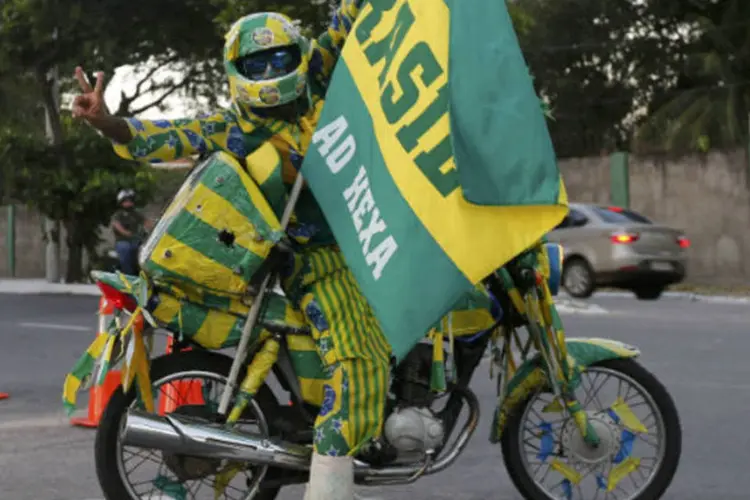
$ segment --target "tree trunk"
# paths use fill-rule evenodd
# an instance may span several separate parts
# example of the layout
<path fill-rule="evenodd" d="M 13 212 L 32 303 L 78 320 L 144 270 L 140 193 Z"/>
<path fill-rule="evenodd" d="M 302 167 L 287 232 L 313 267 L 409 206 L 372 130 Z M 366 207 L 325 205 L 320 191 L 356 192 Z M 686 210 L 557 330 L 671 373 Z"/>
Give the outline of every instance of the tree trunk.
<path fill-rule="evenodd" d="M 63 141 L 62 123 L 60 119 L 59 96 L 56 70 L 48 71 L 38 67 L 37 77 L 42 94 L 42 102 L 45 112 L 47 141 L 54 146 L 59 146 Z M 45 222 L 45 228 L 47 239 L 45 258 L 45 271 L 47 282 L 58 282 L 60 271 L 60 249 L 59 242 L 53 234 L 59 232 L 59 223 L 48 218 Z M 60 168 L 65 166 L 64 156 L 59 154 Z"/>
<path fill-rule="evenodd" d="M 47 136 L 48 142 L 52 145 L 60 145 L 63 141 L 63 132 L 60 117 L 58 85 L 55 72 L 47 72 L 40 69 L 37 72 L 37 77 L 42 94 L 42 104 L 45 111 Z M 61 157 L 59 161 L 64 162 L 64 158 Z"/>
<path fill-rule="evenodd" d="M 79 283 L 84 281 L 83 262 L 83 252 L 84 248 L 83 239 L 81 236 L 81 230 L 75 220 L 71 221 L 65 221 L 66 237 L 66 242 L 68 250 L 68 256 L 66 268 L 66 283 Z"/>

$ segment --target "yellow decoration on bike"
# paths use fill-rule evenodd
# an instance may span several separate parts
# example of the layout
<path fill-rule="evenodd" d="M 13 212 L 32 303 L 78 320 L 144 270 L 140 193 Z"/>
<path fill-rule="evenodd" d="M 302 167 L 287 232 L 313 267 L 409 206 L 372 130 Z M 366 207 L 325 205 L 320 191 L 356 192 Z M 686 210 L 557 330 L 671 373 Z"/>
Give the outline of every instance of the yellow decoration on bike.
<path fill-rule="evenodd" d="M 571 482 L 573 485 L 580 483 L 583 477 L 582 475 L 570 466 L 561 461 L 557 459 L 553 459 L 550 463 L 550 467 L 554 470 L 558 472 Z"/>
<path fill-rule="evenodd" d="M 637 433 L 647 434 L 648 430 L 646 427 L 634 413 L 627 403 L 622 397 L 618 397 L 616 401 L 611 408 L 613 412 L 617 415 L 624 426 L 631 431 Z"/>
<path fill-rule="evenodd" d="M 245 293 L 251 281 L 267 257 L 271 249 L 283 235 L 279 221 L 254 180 L 230 154 L 218 153 L 190 174 L 143 246 L 140 259 L 142 268 L 151 279 L 174 284 L 182 288 L 190 288 L 220 296 L 239 297 Z"/>
<path fill-rule="evenodd" d="M 636 470 L 640 465 L 640 459 L 635 457 L 628 457 L 627 459 L 613 467 L 609 474 L 607 485 L 607 491 L 609 492 L 613 491 L 622 480 Z"/>
<path fill-rule="evenodd" d="M 77 402 L 77 393 L 82 383 L 91 373 L 95 365 L 96 360 L 102 353 L 109 339 L 109 334 L 99 334 L 86 350 L 76 363 L 71 371 L 66 377 L 63 386 L 63 404 L 66 411 L 69 416 L 76 410 Z"/>
<path fill-rule="evenodd" d="M 227 420 L 228 424 L 236 423 L 240 418 L 248 403 L 257 392 L 263 384 L 277 360 L 280 347 L 279 342 L 275 339 L 271 338 L 265 342 L 248 367 L 245 378 L 242 383 L 234 406 Z"/>

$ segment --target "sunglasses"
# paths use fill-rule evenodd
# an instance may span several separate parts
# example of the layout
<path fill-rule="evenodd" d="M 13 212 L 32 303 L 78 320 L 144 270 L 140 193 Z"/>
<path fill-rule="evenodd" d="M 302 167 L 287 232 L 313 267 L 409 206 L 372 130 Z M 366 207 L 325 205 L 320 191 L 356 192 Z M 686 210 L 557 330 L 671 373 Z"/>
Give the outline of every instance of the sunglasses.
<path fill-rule="evenodd" d="M 284 48 L 277 48 L 253 54 L 239 58 L 235 63 L 238 70 L 245 77 L 252 80 L 262 80 L 282 76 L 291 72 L 297 68 L 301 60 L 299 50 L 295 47 L 286 47 Z"/>

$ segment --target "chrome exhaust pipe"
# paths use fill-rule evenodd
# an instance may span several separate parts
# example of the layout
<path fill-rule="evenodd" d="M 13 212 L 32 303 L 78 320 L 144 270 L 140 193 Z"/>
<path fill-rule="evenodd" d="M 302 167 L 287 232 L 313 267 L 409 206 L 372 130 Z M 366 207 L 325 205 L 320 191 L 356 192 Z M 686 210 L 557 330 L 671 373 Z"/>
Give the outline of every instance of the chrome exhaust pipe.
<path fill-rule="evenodd" d="M 226 459 L 298 470 L 309 470 L 312 450 L 306 446 L 289 443 L 263 436 L 239 432 L 185 416 L 172 414 L 164 417 L 135 410 L 128 410 L 124 417 L 121 435 L 123 445 L 159 450 L 174 453 L 205 458 Z"/>
<path fill-rule="evenodd" d="M 131 409 L 125 414 L 121 434 L 121 443 L 125 445 L 205 458 L 226 459 L 301 471 L 309 471 L 312 454 L 312 447 L 287 442 L 263 436 L 243 433 L 182 415 L 171 414 L 164 417 Z M 479 402 L 471 391 L 463 391 L 462 395 L 469 408 L 469 416 L 455 443 L 449 452 L 434 462 L 375 468 L 356 459 L 354 470 L 357 481 L 366 484 L 407 484 L 422 476 L 438 473 L 452 465 L 468 444 L 478 424 L 479 416 Z"/>

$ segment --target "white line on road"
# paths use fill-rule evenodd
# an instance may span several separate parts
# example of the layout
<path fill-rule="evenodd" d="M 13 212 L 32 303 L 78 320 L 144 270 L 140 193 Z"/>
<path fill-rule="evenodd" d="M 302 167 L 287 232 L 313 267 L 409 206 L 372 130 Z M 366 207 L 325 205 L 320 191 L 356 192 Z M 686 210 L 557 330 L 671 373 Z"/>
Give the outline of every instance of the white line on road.
<path fill-rule="evenodd" d="M 0 432 L 15 431 L 23 429 L 38 428 L 52 428 L 56 427 L 69 426 L 69 421 L 63 414 L 55 414 L 53 415 L 34 416 L 22 415 L 14 416 L 14 420 L 0 422 Z"/>
<path fill-rule="evenodd" d="M 608 314 L 611 312 L 599 305 L 587 302 L 567 299 L 556 298 L 555 303 L 558 312 L 562 314 Z"/>
<path fill-rule="evenodd" d="M 87 327 L 75 325 L 67 325 L 51 323 L 23 322 L 17 324 L 20 326 L 26 328 L 31 328 L 50 329 L 61 330 L 74 331 L 89 332 L 95 329 L 94 327 Z"/>

